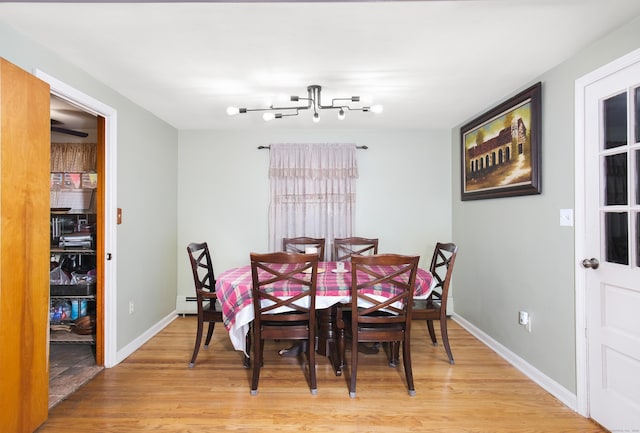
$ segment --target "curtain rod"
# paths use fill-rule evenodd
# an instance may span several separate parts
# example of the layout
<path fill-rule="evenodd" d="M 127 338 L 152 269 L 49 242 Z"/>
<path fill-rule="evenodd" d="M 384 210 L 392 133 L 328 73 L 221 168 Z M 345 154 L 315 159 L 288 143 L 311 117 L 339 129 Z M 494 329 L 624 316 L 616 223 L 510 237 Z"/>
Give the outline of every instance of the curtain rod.
<path fill-rule="evenodd" d="M 267 146 L 261 145 L 256 148 L 259 150 L 266 149 L 270 149 L 270 146 Z M 364 145 L 362 146 L 356 146 L 356 149 L 360 149 L 367 150 L 368 148 L 368 146 Z"/>

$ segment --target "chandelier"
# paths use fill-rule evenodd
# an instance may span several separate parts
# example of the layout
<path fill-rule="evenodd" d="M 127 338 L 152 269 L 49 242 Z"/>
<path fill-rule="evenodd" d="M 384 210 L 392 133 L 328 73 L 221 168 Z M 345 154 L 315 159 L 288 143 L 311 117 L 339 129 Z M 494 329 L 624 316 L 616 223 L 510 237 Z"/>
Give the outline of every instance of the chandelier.
<path fill-rule="evenodd" d="M 377 113 L 381 113 L 383 109 L 382 105 L 362 106 L 351 106 L 350 103 L 355 102 L 360 102 L 360 96 L 353 96 L 346 98 L 333 98 L 330 105 L 323 105 L 321 98 L 322 87 L 319 85 L 310 85 L 307 87 L 308 97 L 291 96 L 289 100 L 293 102 L 306 101 L 306 105 L 299 105 L 275 107 L 271 105 L 267 108 L 240 108 L 231 106 L 227 108 L 227 114 L 231 116 L 251 112 L 263 112 L 262 118 L 266 121 L 291 116 L 297 116 L 301 110 L 313 109 L 313 122 L 320 122 L 320 116 L 319 112 L 322 110 L 336 110 L 338 119 L 343 120 L 346 116 L 346 111 L 357 111 Z"/>

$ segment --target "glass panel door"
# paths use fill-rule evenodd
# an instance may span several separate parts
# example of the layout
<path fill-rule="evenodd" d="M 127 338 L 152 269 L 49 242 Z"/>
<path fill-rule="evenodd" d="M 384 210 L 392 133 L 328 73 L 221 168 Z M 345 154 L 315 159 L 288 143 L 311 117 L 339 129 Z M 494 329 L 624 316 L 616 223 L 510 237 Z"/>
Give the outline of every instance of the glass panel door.
<path fill-rule="evenodd" d="M 602 105 L 602 115 L 601 174 L 602 201 L 603 255 L 609 263 L 624 265 L 640 266 L 639 238 L 640 212 L 640 188 L 638 184 L 640 168 L 640 145 L 637 140 L 640 135 L 640 126 L 638 120 L 640 109 L 640 87 L 614 95 L 603 100 Z"/>

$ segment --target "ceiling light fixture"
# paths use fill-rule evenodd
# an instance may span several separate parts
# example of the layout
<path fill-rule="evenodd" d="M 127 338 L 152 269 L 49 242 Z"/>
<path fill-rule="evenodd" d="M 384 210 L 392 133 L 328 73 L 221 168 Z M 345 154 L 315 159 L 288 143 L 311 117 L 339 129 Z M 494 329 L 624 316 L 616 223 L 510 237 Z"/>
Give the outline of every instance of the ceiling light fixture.
<path fill-rule="evenodd" d="M 319 85 L 310 85 L 307 87 L 308 97 L 291 96 L 290 101 L 294 102 L 307 101 L 307 105 L 274 107 L 272 104 L 267 108 L 240 108 L 231 106 L 227 108 L 227 114 L 231 116 L 245 113 L 258 111 L 263 112 L 263 120 L 268 121 L 290 116 L 297 116 L 301 110 L 313 109 L 313 121 L 317 124 L 320 120 L 319 111 L 329 109 L 338 110 L 338 119 L 343 120 L 346 116 L 346 111 L 357 111 L 377 113 L 381 113 L 383 109 L 382 105 L 378 105 L 355 107 L 350 105 L 351 102 L 360 102 L 360 96 L 354 96 L 347 98 L 333 98 L 330 105 L 323 105 L 321 99 L 321 93 L 322 87 Z"/>

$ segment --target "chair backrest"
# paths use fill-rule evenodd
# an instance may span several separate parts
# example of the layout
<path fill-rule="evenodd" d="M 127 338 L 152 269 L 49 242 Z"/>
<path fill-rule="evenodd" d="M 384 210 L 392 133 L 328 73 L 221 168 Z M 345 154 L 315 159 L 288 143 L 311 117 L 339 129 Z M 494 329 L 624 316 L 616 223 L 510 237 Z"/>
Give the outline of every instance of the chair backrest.
<path fill-rule="evenodd" d="M 378 238 L 349 237 L 347 238 L 338 238 L 334 239 L 333 250 L 333 261 L 337 261 L 350 260 L 351 254 L 366 255 L 373 255 L 378 254 Z"/>
<path fill-rule="evenodd" d="M 283 243 L 282 250 L 286 252 L 305 253 L 305 247 L 312 247 L 317 248 L 318 252 L 319 260 L 324 262 L 325 258 L 325 238 L 298 237 L 293 238 L 283 238 Z"/>
<path fill-rule="evenodd" d="M 309 320 L 311 326 L 315 326 L 315 305 L 317 278 L 318 255 L 281 252 L 263 254 L 250 253 L 253 285 L 252 290 L 255 319 L 254 326 L 259 328 L 262 320 L 287 322 L 305 320 Z"/>
<path fill-rule="evenodd" d="M 215 283 L 216 283 L 209 249 L 207 243 L 203 242 L 204 243 L 190 243 L 187 247 L 187 251 L 189 256 L 195 285 L 197 300 L 201 302 L 203 295 L 210 299 L 211 295 L 215 293 Z"/>
<path fill-rule="evenodd" d="M 403 323 L 410 324 L 416 275 L 418 267 L 419 256 L 407 256 L 395 254 L 382 254 L 373 256 L 352 255 L 351 264 L 352 321 L 361 324 Z"/>
<path fill-rule="evenodd" d="M 448 292 L 452 273 L 458 250 L 457 244 L 451 243 L 442 243 L 438 242 L 435 247 L 430 266 L 430 271 L 436 282 L 429 298 L 430 303 L 436 302 L 440 304 L 442 310 L 446 312 L 446 305 L 448 296 Z"/>

